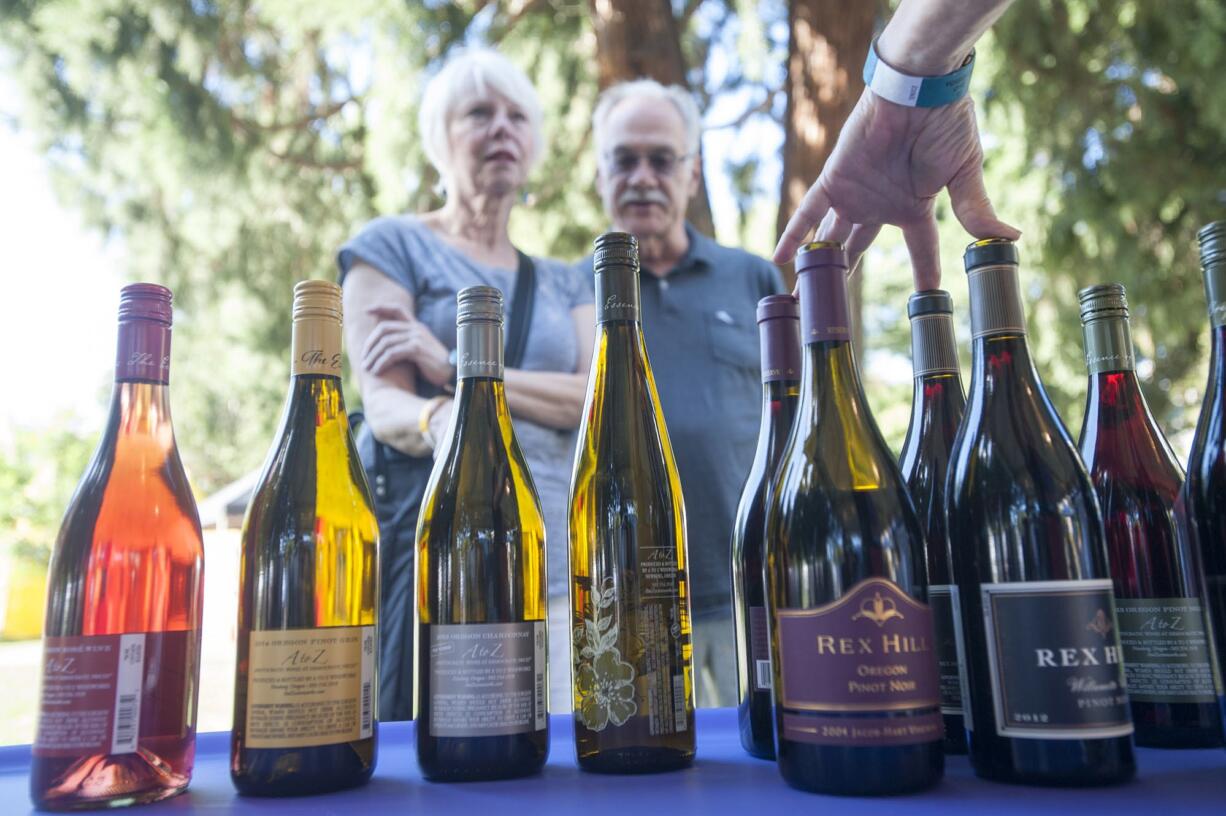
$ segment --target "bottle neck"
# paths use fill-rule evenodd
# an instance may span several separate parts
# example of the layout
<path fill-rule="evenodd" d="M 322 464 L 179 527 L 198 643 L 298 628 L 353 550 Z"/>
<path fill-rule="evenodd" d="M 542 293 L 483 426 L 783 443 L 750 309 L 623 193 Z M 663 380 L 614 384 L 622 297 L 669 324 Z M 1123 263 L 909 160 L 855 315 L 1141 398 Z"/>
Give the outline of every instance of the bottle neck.
<path fill-rule="evenodd" d="M 789 435 L 796 410 L 801 384 L 798 379 L 790 380 L 774 379 L 763 384 L 760 428 L 757 449 L 760 453 L 765 453 L 767 461 L 773 462 L 777 461 Z"/>
<path fill-rule="evenodd" d="M 1226 328 L 1226 261 L 1216 261 L 1203 265 L 1203 272 L 1208 312 L 1211 324 L 1214 329 Z"/>
<path fill-rule="evenodd" d="M 116 382 L 138 382 L 168 384 L 171 346 L 171 327 L 159 321 L 146 319 L 132 318 L 121 321 L 119 325 L 115 373 Z"/>
<path fill-rule="evenodd" d="M 914 387 L 911 422 L 912 429 L 939 428 L 947 431 L 943 435 L 951 440 L 963 415 L 965 407 L 965 396 L 960 376 L 957 372 L 940 372 L 914 378 Z M 908 433 L 908 443 L 913 434 Z"/>
<path fill-rule="evenodd" d="M 147 436 L 157 438 L 160 446 L 169 450 L 174 442 L 169 401 L 169 390 L 166 384 L 146 381 L 124 380 L 116 383 L 113 393 L 111 411 L 120 436 Z"/>
<path fill-rule="evenodd" d="M 960 370 L 954 334 L 952 314 L 935 313 L 916 316 L 911 321 L 913 376 L 918 379 L 930 375 L 958 375 Z"/>
<path fill-rule="evenodd" d="M 596 271 L 594 282 L 596 317 L 598 324 L 617 322 L 630 322 L 639 323 L 641 319 L 639 273 L 637 268 L 627 265 L 612 264 L 600 268 Z"/>
<path fill-rule="evenodd" d="M 461 382 L 471 379 L 491 379 L 500 381 L 504 378 L 503 339 L 501 323 L 489 320 L 469 320 L 460 324 L 457 329 L 457 380 Z"/>
<path fill-rule="evenodd" d="M 1090 318 L 1083 323 L 1083 332 L 1086 364 L 1092 378 L 1100 374 L 1114 372 L 1135 371 L 1135 356 L 1127 317 L 1121 314 L 1114 314 L 1106 316 Z"/>

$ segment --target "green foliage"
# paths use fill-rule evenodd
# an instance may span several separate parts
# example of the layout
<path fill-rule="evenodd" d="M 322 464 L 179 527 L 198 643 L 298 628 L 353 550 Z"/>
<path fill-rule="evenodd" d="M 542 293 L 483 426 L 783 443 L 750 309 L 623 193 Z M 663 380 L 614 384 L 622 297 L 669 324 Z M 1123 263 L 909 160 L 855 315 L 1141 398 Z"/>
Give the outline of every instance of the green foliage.
<path fill-rule="evenodd" d="M 96 440 L 84 437 L 71 428 L 71 420 L 66 417 L 48 430 L 22 432 L 6 444 L 0 445 L 0 558 L 13 556 L 40 564 L 48 562 L 64 511 L 96 445 Z"/>
<path fill-rule="evenodd" d="M 17 56 L 18 78 L 26 93 L 25 126 L 42 137 L 63 197 L 82 208 L 91 224 L 121 236 L 129 253 L 129 277 L 163 282 L 176 292 L 175 386 L 176 430 L 193 479 L 206 492 L 258 465 L 271 439 L 285 385 L 292 283 L 303 278 L 335 277 L 334 252 L 362 223 L 377 214 L 437 207 L 436 179 L 416 140 L 416 111 L 421 85 L 452 47 L 469 42 L 495 42 L 534 77 L 549 116 L 546 135 L 550 149 L 513 224 L 513 235 L 528 251 L 578 256 L 601 225 L 587 145 L 593 90 L 593 47 L 582 3 L 562 3 L 526 14 L 474 3 L 314 2 L 176 2 L 172 0 L 50 0 L 0 6 L 0 41 Z"/>
<path fill-rule="evenodd" d="M 1128 287 L 1137 350 L 1146 394 L 1157 417 L 1177 438 L 1185 439 L 1200 406 L 1208 337 L 1204 298 L 1194 235 L 1203 223 L 1226 217 L 1226 98 L 1219 80 L 1226 68 L 1226 7 L 1218 0 L 1171 0 L 1162 3 L 1116 0 L 1055 2 L 1016 3 L 994 30 L 998 57 L 990 73 L 989 127 L 1010 135 L 1025 161 L 1014 178 L 1040 181 L 1039 197 L 1013 201 L 1010 181 L 1000 178 L 992 188 L 1002 217 L 1025 221 L 1028 265 L 1037 272 L 1030 279 L 1041 308 L 1032 308 L 1032 324 L 1041 340 L 1040 358 L 1066 418 L 1079 413 L 1085 384 L 1075 290 L 1097 282 L 1118 281 Z"/>

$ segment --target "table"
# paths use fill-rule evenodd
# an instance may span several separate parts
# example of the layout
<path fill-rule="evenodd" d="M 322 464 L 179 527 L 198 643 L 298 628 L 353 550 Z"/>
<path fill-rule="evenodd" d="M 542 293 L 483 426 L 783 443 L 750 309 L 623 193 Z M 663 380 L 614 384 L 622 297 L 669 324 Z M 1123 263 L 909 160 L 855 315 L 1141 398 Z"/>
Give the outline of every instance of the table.
<path fill-rule="evenodd" d="M 201 734 L 194 778 L 188 793 L 167 801 L 132 809 L 133 814 L 304 814 L 438 816 L 475 813 L 491 816 L 564 814 L 568 816 L 681 816 L 685 814 L 755 816 L 831 813 L 840 816 L 936 816 L 1062 813 L 1162 816 L 1221 813 L 1226 809 L 1226 750 L 1165 751 L 1138 749 L 1138 779 L 1127 785 L 1104 789 L 1045 789 L 987 783 L 973 776 L 966 757 L 949 757 L 944 781 L 929 793 L 896 798 L 833 799 L 792 790 L 783 782 L 772 762 L 750 758 L 740 747 L 733 709 L 702 709 L 697 712 L 698 754 L 694 768 L 674 773 L 627 777 L 582 773 L 575 767 L 571 716 L 554 716 L 550 759 L 542 775 L 517 780 L 455 784 L 427 783 L 417 772 L 411 723 L 381 724 L 379 756 L 374 779 L 363 788 L 320 796 L 285 799 L 240 799 L 234 792 L 228 776 L 228 733 Z M 0 747 L 0 814 L 34 813 L 28 803 L 29 746 Z"/>

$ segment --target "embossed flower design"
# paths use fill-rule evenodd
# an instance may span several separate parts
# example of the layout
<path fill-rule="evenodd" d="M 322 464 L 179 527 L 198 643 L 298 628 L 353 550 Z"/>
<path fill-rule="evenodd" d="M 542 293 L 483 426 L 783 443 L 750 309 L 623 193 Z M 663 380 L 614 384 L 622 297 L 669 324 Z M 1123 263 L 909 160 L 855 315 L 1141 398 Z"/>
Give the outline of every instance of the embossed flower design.
<path fill-rule="evenodd" d="M 612 721 L 614 725 L 621 726 L 637 712 L 633 680 L 635 672 L 631 665 L 621 660 L 619 650 L 613 648 L 600 652 L 591 663 L 584 663 L 579 669 L 576 682 L 581 698 L 580 715 L 584 725 L 595 731 L 602 731 Z"/>

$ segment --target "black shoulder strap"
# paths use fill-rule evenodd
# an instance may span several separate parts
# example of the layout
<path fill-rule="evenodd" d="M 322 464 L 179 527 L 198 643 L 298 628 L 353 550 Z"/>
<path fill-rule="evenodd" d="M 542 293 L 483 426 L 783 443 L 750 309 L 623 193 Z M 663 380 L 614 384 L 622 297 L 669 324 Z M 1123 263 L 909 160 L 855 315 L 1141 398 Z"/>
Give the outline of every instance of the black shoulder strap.
<path fill-rule="evenodd" d="M 510 309 L 510 322 L 508 326 L 504 358 L 504 367 L 514 369 L 522 367 L 533 310 L 536 285 L 535 276 L 535 266 L 531 258 L 517 249 L 518 267 Z"/>

